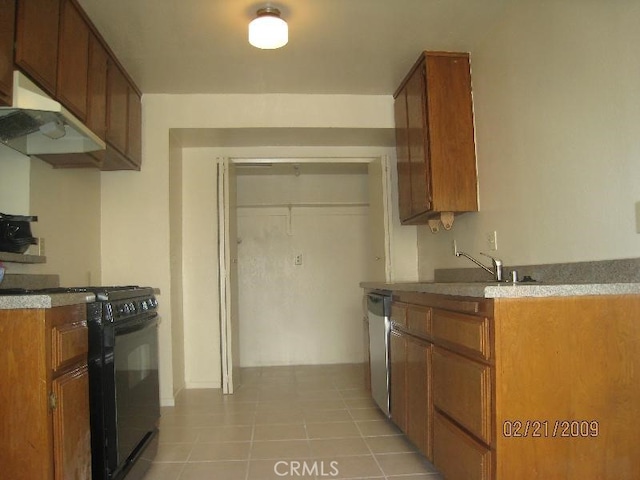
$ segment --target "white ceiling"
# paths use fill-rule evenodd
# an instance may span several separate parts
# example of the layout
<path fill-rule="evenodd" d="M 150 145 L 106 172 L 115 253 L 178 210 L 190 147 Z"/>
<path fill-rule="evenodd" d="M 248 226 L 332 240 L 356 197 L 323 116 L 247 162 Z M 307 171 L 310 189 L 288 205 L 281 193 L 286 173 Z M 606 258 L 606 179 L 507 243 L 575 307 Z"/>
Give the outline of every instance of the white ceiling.
<path fill-rule="evenodd" d="M 251 0 L 78 0 L 132 77 L 144 93 L 249 93 L 392 94 L 422 50 L 469 51 L 500 18 L 510 0 L 278 0 L 274 2 L 256 2 Z M 247 41 L 247 25 L 258 9 L 268 4 L 280 8 L 290 30 L 289 44 L 280 50 L 263 51 L 250 46 Z"/>

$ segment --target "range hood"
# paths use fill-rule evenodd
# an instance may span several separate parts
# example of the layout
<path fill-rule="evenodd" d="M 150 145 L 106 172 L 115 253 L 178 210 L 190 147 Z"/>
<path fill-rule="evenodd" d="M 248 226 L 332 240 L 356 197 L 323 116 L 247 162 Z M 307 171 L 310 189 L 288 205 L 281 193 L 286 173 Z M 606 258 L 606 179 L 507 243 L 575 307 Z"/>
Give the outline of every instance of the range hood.
<path fill-rule="evenodd" d="M 13 71 L 13 103 L 11 107 L 0 107 L 0 142 L 26 155 L 76 153 L 80 153 L 106 149 L 106 144 L 66 108 L 50 97 L 21 72 Z"/>

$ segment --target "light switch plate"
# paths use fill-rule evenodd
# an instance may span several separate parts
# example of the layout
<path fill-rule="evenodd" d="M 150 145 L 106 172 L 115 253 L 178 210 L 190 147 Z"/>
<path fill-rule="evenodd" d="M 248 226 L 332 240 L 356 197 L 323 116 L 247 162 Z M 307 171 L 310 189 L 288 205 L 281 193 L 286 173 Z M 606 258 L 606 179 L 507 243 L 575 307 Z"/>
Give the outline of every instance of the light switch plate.
<path fill-rule="evenodd" d="M 636 222 L 636 232 L 640 234 L 640 201 L 639 201 L 635 203 Z"/>

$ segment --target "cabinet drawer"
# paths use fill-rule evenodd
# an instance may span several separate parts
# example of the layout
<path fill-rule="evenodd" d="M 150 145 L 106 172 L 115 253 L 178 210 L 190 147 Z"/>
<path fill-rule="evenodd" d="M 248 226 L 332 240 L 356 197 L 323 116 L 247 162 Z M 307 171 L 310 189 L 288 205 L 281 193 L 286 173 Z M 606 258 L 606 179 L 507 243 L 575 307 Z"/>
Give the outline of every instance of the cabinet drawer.
<path fill-rule="evenodd" d="M 487 444 L 491 444 L 491 368 L 487 366 L 439 348 L 435 347 L 432 356 L 434 406 L 448 415 Z"/>
<path fill-rule="evenodd" d="M 433 463 L 447 480 L 487 480 L 491 479 L 492 460 L 491 462 L 492 451 L 470 437 L 442 415 L 436 412 L 434 416 L 434 424 Z"/>
<path fill-rule="evenodd" d="M 391 318 L 392 322 L 398 325 L 405 327 L 407 326 L 407 306 L 402 304 L 392 303 L 391 310 Z"/>
<path fill-rule="evenodd" d="M 407 309 L 407 328 L 410 333 L 423 337 L 427 337 L 431 332 L 431 309 L 427 307 L 420 307 L 412 306 Z"/>
<path fill-rule="evenodd" d="M 54 370 L 58 370 L 62 366 L 80 361 L 85 361 L 88 350 L 88 331 L 86 322 L 78 322 L 80 323 L 67 324 L 54 327 L 52 331 L 52 366 Z"/>
<path fill-rule="evenodd" d="M 451 348 L 458 349 L 465 353 L 478 355 L 485 359 L 489 359 L 491 355 L 489 328 L 489 320 L 485 317 L 480 317 L 442 310 L 434 309 L 432 321 L 432 332 L 434 340 L 446 342 Z"/>

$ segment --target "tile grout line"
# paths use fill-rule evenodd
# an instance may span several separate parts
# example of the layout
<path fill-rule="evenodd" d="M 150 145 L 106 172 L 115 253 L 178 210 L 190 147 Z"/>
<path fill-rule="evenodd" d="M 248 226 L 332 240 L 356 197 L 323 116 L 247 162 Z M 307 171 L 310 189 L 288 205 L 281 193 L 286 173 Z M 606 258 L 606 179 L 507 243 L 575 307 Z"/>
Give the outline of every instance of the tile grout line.
<path fill-rule="evenodd" d="M 249 443 L 249 449 L 247 458 L 247 462 L 245 476 L 245 480 L 249 480 L 250 471 L 251 467 L 252 453 L 254 443 L 255 435 L 255 426 L 256 428 L 255 420 L 256 420 L 254 415 L 254 421 L 251 427 L 251 435 Z M 257 416 L 257 411 L 253 414 Z"/>
<path fill-rule="evenodd" d="M 256 404 L 254 412 L 253 421 L 251 427 L 251 434 L 247 462 L 245 476 L 245 480 L 249 480 L 251 470 L 251 466 L 252 454 L 255 438 L 256 423 L 257 421 L 258 407 L 260 403 L 260 393 L 258 392 Z M 260 369 L 260 374 L 259 376 L 262 380 L 262 369 Z"/>
<path fill-rule="evenodd" d="M 374 418 L 361 418 L 357 420 L 353 410 L 370 408 L 357 403 L 358 397 L 353 395 L 359 388 L 355 382 L 349 383 L 349 379 L 342 379 L 336 380 L 336 374 L 329 374 L 328 377 L 333 377 L 330 384 L 331 388 L 321 388 L 317 390 L 320 399 L 316 398 L 312 391 L 308 392 L 304 390 L 305 385 L 295 382 L 297 390 L 291 393 L 296 397 L 291 404 L 296 410 L 300 409 L 302 414 L 299 422 L 303 428 L 303 436 L 310 458 L 323 458 L 320 454 L 314 455 L 312 448 L 314 438 L 310 436 L 309 426 L 313 423 L 352 423 L 356 425 L 357 436 L 353 437 L 340 435 L 327 437 L 319 437 L 318 440 L 330 440 L 338 438 L 352 438 L 364 441 L 369 456 L 373 456 L 376 465 L 381 473 L 376 474 L 374 478 L 389 480 L 388 476 L 384 473 L 372 448 L 365 439 L 361 426 L 358 422 L 374 421 Z M 273 398 L 268 380 L 265 376 L 262 380 L 249 385 L 252 389 L 256 389 L 257 396 L 252 414 L 251 430 L 249 442 L 249 450 L 246 458 L 247 464 L 247 470 L 244 475 L 245 480 L 250 480 L 250 464 L 254 460 L 253 449 L 257 440 L 258 413 L 262 405 L 279 404 L 278 398 Z M 320 401 L 318 400 L 339 401 L 339 405 L 324 406 L 306 409 L 302 409 L 302 403 L 308 401 Z M 347 411 L 347 415 L 344 420 L 333 421 L 327 416 L 323 418 L 322 412 L 329 412 L 333 410 Z M 296 440 L 287 438 L 266 439 L 265 442 L 274 442 Z M 215 428 L 222 426 L 239 426 L 246 425 L 246 423 L 236 425 L 236 419 L 229 424 L 211 426 Z M 291 425 L 290 422 L 274 424 L 264 423 L 265 428 L 278 425 Z M 364 455 L 364 449 L 361 454 L 341 455 L 337 458 L 359 456 Z M 195 444 L 202 440 L 203 433 L 199 432 L 196 437 Z M 192 445 L 187 461 L 190 462 L 194 454 Z M 179 476 L 183 476 L 186 463 L 182 463 Z M 301 390 L 309 394 L 300 397 L 296 394 Z M 385 437 L 390 435 L 371 435 L 375 437 Z M 356 477 L 363 480 L 374 477 Z M 281 457 L 274 457 L 265 460 L 274 460 Z M 223 443 L 233 443 L 232 441 L 223 441 Z M 314 382 L 302 382 L 311 385 Z M 309 412 L 315 414 L 309 416 Z M 339 381 L 341 387 L 337 386 Z"/>
<path fill-rule="evenodd" d="M 364 442 L 371 455 L 380 471 L 382 473 L 384 480 L 388 480 L 388 478 L 386 474 L 382 468 L 376 456 L 369 445 L 366 441 L 359 424 L 357 422 L 353 416 L 350 409 L 349 411 L 348 409 L 349 414 L 352 418 L 353 422 L 355 423 L 356 427 L 360 433 L 361 437 L 360 437 Z"/>

